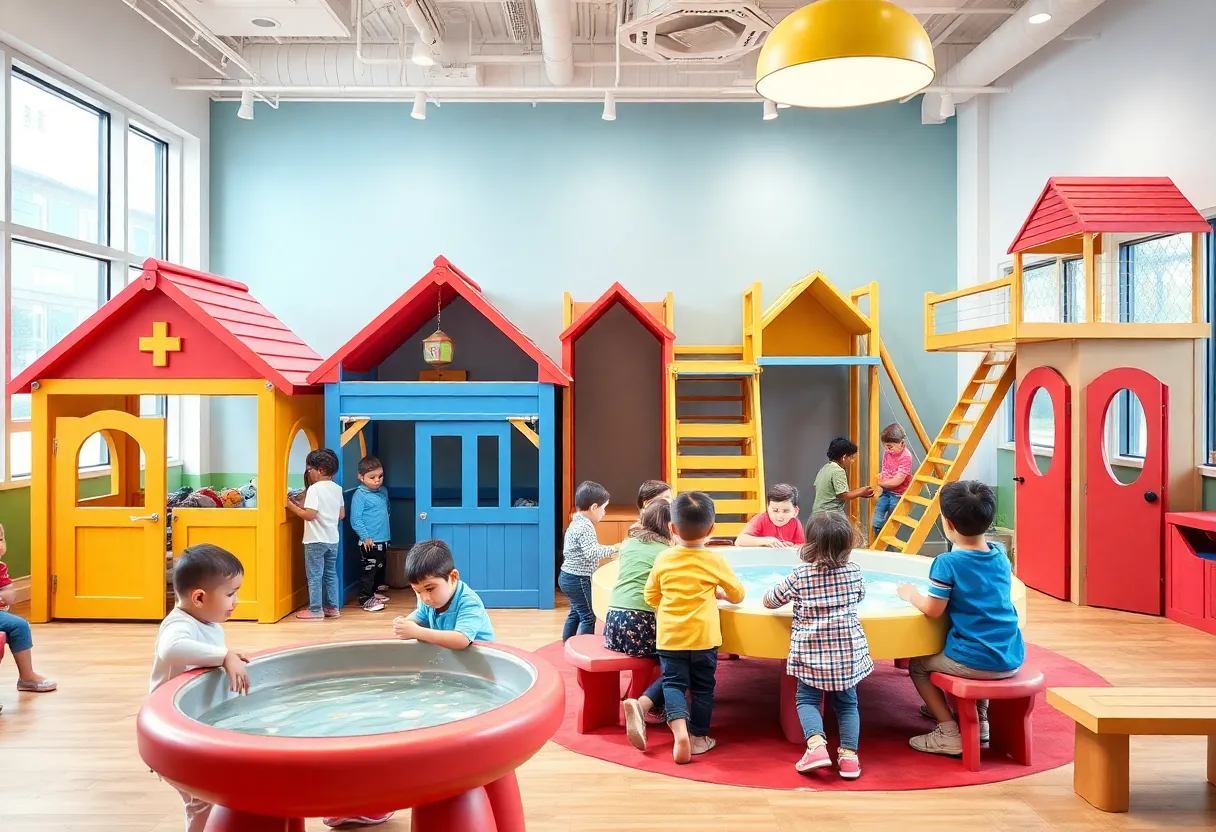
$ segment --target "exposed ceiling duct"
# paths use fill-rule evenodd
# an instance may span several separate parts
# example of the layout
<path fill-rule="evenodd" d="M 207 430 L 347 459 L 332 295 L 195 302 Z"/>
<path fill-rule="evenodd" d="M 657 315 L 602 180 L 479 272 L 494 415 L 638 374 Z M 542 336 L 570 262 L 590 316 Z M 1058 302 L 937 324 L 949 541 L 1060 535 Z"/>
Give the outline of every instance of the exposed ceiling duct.
<path fill-rule="evenodd" d="M 1029 19 L 1036 7 L 1032 4 L 1026 4 L 945 74 L 944 78 L 938 78 L 935 85 L 950 88 L 984 87 L 991 84 L 1066 31 L 1070 27 L 1101 4 L 1104 0 L 1050 0 L 1051 18 L 1044 23 L 1032 24 Z M 953 108 L 943 106 L 942 93 L 926 93 L 922 98 L 922 124 L 940 124 L 946 120 L 944 114 Z M 953 93 L 953 103 L 955 107 L 974 97 L 966 93 Z"/>
<path fill-rule="evenodd" d="M 573 82 L 575 73 L 573 34 L 571 18 L 572 0 L 534 0 L 541 40 L 542 50 L 547 77 L 550 83 L 556 86 L 568 86 Z"/>
<path fill-rule="evenodd" d="M 658 62 L 718 63 L 733 61 L 760 46 L 774 25 L 772 19 L 756 5 L 741 0 L 624 0 L 624 22 L 621 29 L 622 45 Z"/>

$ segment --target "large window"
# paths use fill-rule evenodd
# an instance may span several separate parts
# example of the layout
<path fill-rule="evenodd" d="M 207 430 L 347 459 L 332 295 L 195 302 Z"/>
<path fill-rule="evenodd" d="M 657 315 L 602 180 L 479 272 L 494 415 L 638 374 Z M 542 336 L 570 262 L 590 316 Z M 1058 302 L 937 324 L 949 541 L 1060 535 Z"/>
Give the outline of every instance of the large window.
<path fill-rule="evenodd" d="M 4 105 L 10 127 L 10 187 L 3 200 L 8 215 L 0 214 L 4 252 L 10 266 L 5 283 L 9 379 L 41 357 L 135 277 L 146 257 L 168 257 L 171 243 L 169 215 L 170 143 L 120 108 L 75 88 L 23 59 L 0 54 L 0 71 L 9 75 L 11 93 Z M 27 477 L 31 474 L 30 396 L 5 397 L 2 475 L 6 481 Z M 165 416 L 169 422 L 169 456 L 180 456 L 179 406 L 167 397 L 141 397 L 140 414 Z M 80 453 L 82 469 L 109 464 L 107 444 L 93 436 Z"/>

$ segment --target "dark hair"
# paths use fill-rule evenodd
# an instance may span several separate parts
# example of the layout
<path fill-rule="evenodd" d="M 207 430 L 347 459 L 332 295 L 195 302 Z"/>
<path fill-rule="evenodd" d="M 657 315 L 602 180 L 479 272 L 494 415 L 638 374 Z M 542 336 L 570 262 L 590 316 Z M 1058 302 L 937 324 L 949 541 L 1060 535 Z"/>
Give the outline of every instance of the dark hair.
<path fill-rule="evenodd" d="M 880 442 L 887 443 L 904 442 L 907 438 L 906 433 L 902 426 L 897 423 L 893 423 L 884 427 L 880 435 Z"/>
<path fill-rule="evenodd" d="M 940 507 L 942 516 L 951 523 L 960 534 L 969 537 L 981 536 L 990 528 L 996 511 L 996 500 L 992 489 L 984 483 L 973 480 L 965 480 L 947 484 L 939 492 Z"/>
<path fill-rule="evenodd" d="M 239 559 L 230 552 L 216 545 L 203 543 L 187 547 L 178 558 L 173 571 L 173 583 L 175 594 L 180 598 L 197 589 L 212 590 L 222 582 L 244 573 L 244 568 Z"/>
<path fill-rule="evenodd" d="M 406 557 L 405 569 L 407 582 L 411 585 L 419 584 L 429 578 L 447 579 L 455 568 L 453 555 L 447 543 L 437 538 L 418 542 L 409 551 Z"/>
<path fill-rule="evenodd" d="M 856 444 L 847 438 L 841 437 L 836 437 L 830 443 L 827 452 L 827 456 L 829 460 L 836 461 L 846 456 L 858 453 L 858 448 Z"/>
<path fill-rule="evenodd" d="M 799 491 L 795 486 L 783 483 L 779 483 L 771 486 L 766 493 L 766 503 L 777 502 L 789 502 L 795 507 L 799 507 Z"/>
<path fill-rule="evenodd" d="M 814 514 L 807 522 L 805 528 L 806 543 L 800 548 L 799 557 L 803 562 L 831 569 L 839 568 L 847 563 L 852 549 L 861 544 L 862 540 L 858 530 L 849 517 L 843 513 L 831 511 L 822 511 Z"/>
<path fill-rule="evenodd" d="M 630 532 L 630 537 L 645 543 L 658 543 L 671 544 L 671 504 L 665 500 L 656 500 L 642 510 L 638 524 Z"/>
<path fill-rule="evenodd" d="M 684 540 L 699 540 L 706 537 L 714 525 L 716 514 L 713 500 L 704 492 L 690 491 L 678 494 L 670 509 L 672 522 L 679 537 Z"/>
<path fill-rule="evenodd" d="M 370 455 L 362 458 L 359 462 L 357 468 L 357 475 L 363 476 L 378 470 L 383 470 L 383 466 L 380 460 L 375 456 Z"/>
<path fill-rule="evenodd" d="M 643 510 L 647 503 L 666 492 L 672 491 L 671 485 L 663 481 L 651 479 L 643 482 L 639 488 L 637 499 L 637 506 L 639 510 Z"/>
<path fill-rule="evenodd" d="M 326 448 L 311 451 L 306 458 L 306 466 L 315 470 L 322 475 L 330 477 L 334 476 L 337 472 L 339 465 L 337 455 L 331 450 Z"/>
<path fill-rule="evenodd" d="M 575 505 L 578 511 L 586 511 L 594 505 L 602 506 L 608 503 L 610 498 L 609 492 L 601 484 L 591 481 L 584 481 L 577 486 L 574 497 Z"/>

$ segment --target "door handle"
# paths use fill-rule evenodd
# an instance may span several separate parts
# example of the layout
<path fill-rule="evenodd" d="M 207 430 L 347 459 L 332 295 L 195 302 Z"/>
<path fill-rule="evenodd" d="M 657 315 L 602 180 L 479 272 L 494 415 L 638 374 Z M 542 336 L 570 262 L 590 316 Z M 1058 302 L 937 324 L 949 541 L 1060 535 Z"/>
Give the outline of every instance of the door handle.
<path fill-rule="evenodd" d="M 1025 480 L 1025 478 L 1020 476 L 1015 476 L 1014 478 L 1013 476 L 1013 481 L 1019 484 L 1024 484 Z"/>
<path fill-rule="evenodd" d="M 1153 503 L 1158 500 L 1158 496 L 1156 492 L 1150 490 L 1145 492 L 1144 496 L 1144 500 L 1149 503 Z"/>
<path fill-rule="evenodd" d="M 422 511 L 419 515 L 419 519 L 425 520 L 427 517 L 427 513 Z"/>
<path fill-rule="evenodd" d="M 128 518 L 133 522 L 143 521 L 158 522 L 159 520 L 159 513 L 153 513 L 149 515 L 141 516 L 132 515 Z"/>

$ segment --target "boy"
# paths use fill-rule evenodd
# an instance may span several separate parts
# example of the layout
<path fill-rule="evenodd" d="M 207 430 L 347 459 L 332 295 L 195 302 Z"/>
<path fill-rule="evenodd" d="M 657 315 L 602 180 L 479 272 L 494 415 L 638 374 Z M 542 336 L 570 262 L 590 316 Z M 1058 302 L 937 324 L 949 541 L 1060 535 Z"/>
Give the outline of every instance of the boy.
<path fill-rule="evenodd" d="M 739 604 L 744 599 L 744 588 L 721 554 L 705 545 L 715 525 L 714 502 L 703 492 L 692 491 L 678 495 L 671 507 L 674 548 L 658 554 L 643 592 L 644 601 L 656 610 L 656 643 L 662 669 L 662 687 L 668 723 L 675 739 L 673 757 L 677 764 L 689 763 L 692 755 L 705 754 L 717 744 L 709 735 L 713 705 L 718 648 L 722 644 L 717 599 Z M 626 706 L 627 729 L 631 735 L 639 735 L 644 749 L 644 722 L 638 718 L 654 706 L 646 696 Z M 685 698 L 691 691 L 691 709 Z"/>
<path fill-rule="evenodd" d="M 610 546 L 599 544 L 595 526 L 604 517 L 609 501 L 609 493 L 601 484 L 586 480 L 577 486 L 574 495 L 576 510 L 565 533 L 563 548 L 563 561 L 558 577 L 558 586 L 568 599 L 570 610 L 563 628 L 562 641 L 567 641 L 576 634 L 594 633 L 595 615 L 591 605 L 591 576 L 597 568 L 601 559 L 613 557 L 620 545 Z"/>
<path fill-rule="evenodd" d="M 358 537 L 362 567 L 359 586 L 359 601 L 364 611 L 375 612 L 383 610 L 388 597 L 382 594 L 387 547 L 391 538 L 390 527 L 390 507 L 387 489 L 383 489 L 384 473 L 382 463 L 374 456 L 366 456 L 358 462 L 357 473 L 360 484 L 352 496 L 350 522 L 352 528 Z"/>
<path fill-rule="evenodd" d="M 801 546 L 806 542 L 802 525 L 796 522 L 799 512 L 799 492 L 795 486 L 782 483 L 771 486 L 766 493 L 766 512 L 757 515 L 750 520 L 736 539 L 736 546 L 747 547 L 791 548 Z"/>
<path fill-rule="evenodd" d="M 931 566 L 928 598 L 908 583 L 898 586 L 898 595 L 933 619 L 949 613 L 950 625 L 943 653 L 911 659 L 909 673 L 926 706 L 921 710 L 939 723 L 931 733 L 911 738 L 910 746 L 920 752 L 958 756 L 963 753 L 959 728 L 942 691 L 929 682 L 929 674 L 936 671 L 959 677 L 988 680 L 1008 678 L 1016 673 L 1024 660 L 1025 649 L 1016 611 L 1010 598 L 1011 566 L 1003 548 L 984 539 L 997 507 L 992 489 L 978 481 L 960 481 L 943 486 L 939 497 L 946 536 L 953 545 L 952 550 L 936 557 Z M 987 701 L 977 702 L 982 742 L 988 736 Z"/>
<path fill-rule="evenodd" d="M 872 523 L 873 532 L 876 537 L 910 484 L 913 470 L 913 458 L 906 445 L 906 433 L 900 425 L 893 423 L 884 428 L 880 436 L 884 449 L 877 485 L 881 488 L 874 509 Z"/>
<path fill-rule="evenodd" d="M 306 458 L 305 481 L 309 484 L 305 493 L 303 508 L 289 499 L 286 508 L 306 522 L 303 537 L 306 575 L 309 591 L 309 609 L 297 611 L 295 618 L 303 620 L 317 620 L 341 617 L 337 568 L 338 523 L 346 517 L 342 488 L 332 480 L 338 471 L 338 458 L 330 448 L 311 451 Z"/>
<path fill-rule="evenodd" d="M 222 625 L 233 614 L 243 577 L 243 566 L 233 554 L 215 545 L 200 544 L 186 548 L 174 566 L 173 577 L 176 605 L 159 626 L 148 692 L 187 671 L 202 667 L 219 667 L 227 676 L 231 691 L 244 695 L 250 688 L 245 656 L 226 647 Z M 185 806 L 187 832 L 203 832 L 212 806 L 178 789 Z"/>
<path fill-rule="evenodd" d="M 418 597 L 418 608 L 407 617 L 398 616 L 393 623 L 394 634 L 401 639 L 412 639 L 455 650 L 465 649 L 474 641 L 493 641 L 495 637 L 492 625 L 484 605 L 477 593 L 461 580 L 448 544 L 441 540 L 433 539 L 416 543 L 407 554 L 405 570 L 408 581 Z"/>
<path fill-rule="evenodd" d="M 868 486 L 849 490 L 846 469 L 858 453 L 858 447 L 847 438 L 837 437 L 830 442 L 827 453 L 828 461 L 815 476 L 815 496 L 812 512 L 828 511 L 845 512 L 845 501 L 873 497 L 873 489 Z"/>

